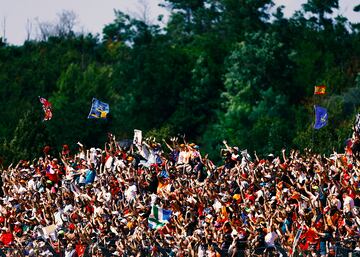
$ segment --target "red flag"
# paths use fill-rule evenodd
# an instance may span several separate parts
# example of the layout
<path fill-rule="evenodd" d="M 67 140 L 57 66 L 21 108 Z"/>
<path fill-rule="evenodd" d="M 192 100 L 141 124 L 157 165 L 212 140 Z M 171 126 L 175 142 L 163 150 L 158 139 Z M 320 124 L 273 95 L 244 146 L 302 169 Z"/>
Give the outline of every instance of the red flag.
<path fill-rule="evenodd" d="M 78 244 L 77 244 L 75 248 L 77 255 L 80 257 L 84 255 L 86 249 L 86 245 Z"/>
<path fill-rule="evenodd" d="M 322 95 L 326 93 L 326 86 L 324 85 L 317 85 L 319 86 L 315 86 L 314 94 L 317 95 Z"/>
<path fill-rule="evenodd" d="M 43 118 L 44 122 L 46 120 L 51 120 L 52 116 L 52 107 L 51 103 L 47 100 L 45 98 L 39 97 L 39 101 L 42 103 L 42 107 L 44 111 L 44 120 Z"/>

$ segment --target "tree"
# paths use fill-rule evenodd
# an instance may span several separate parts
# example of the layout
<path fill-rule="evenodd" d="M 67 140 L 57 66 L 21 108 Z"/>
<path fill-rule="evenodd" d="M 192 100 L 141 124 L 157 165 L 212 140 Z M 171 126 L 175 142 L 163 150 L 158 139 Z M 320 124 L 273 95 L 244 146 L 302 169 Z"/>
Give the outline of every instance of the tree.
<path fill-rule="evenodd" d="M 55 25 L 55 34 L 60 37 L 63 37 L 68 36 L 74 33 L 74 29 L 77 23 L 78 23 L 77 19 L 78 19 L 76 14 L 74 11 L 64 10 L 63 11 L 57 14 L 57 22 Z"/>
<path fill-rule="evenodd" d="M 53 97 L 49 98 L 52 103 L 55 114 L 52 120 L 50 131 L 57 136 L 56 140 L 59 145 L 65 142 L 69 144 L 74 144 L 78 141 L 91 145 L 99 145 L 105 140 L 106 134 L 105 132 L 110 130 L 111 122 L 111 117 L 106 120 L 91 120 L 87 119 L 91 104 L 92 97 L 95 97 L 102 101 L 109 103 L 111 109 L 117 98 L 117 94 L 111 90 L 109 82 L 111 78 L 111 68 L 105 66 L 100 68 L 95 64 L 91 64 L 83 70 L 79 65 L 71 64 L 68 68 L 60 77 L 58 81 L 58 88 Z M 109 110 L 112 114 L 112 109 Z"/>
<path fill-rule="evenodd" d="M 268 20 L 269 20 L 270 16 L 269 10 L 274 4 L 272 0 L 263 0 L 259 1 L 255 0 L 221 0 L 223 12 L 220 26 L 221 30 L 225 31 L 229 38 L 236 39 L 243 39 L 244 33 L 255 32 L 266 29 Z"/>
<path fill-rule="evenodd" d="M 172 5 L 172 9 L 174 10 L 178 10 L 179 12 L 184 14 L 184 18 L 185 18 L 187 24 L 190 25 L 194 17 L 194 13 L 198 11 L 199 9 L 204 8 L 205 4 L 208 1 L 204 0 L 165 0 L 168 2 Z"/>
<path fill-rule="evenodd" d="M 288 131 L 291 127 L 287 120 L 292 115 L 291 111 L 291 107 L 286 96 L 279 91 L 287 88 L 280 84 L 278 74 L 273 71 L 274 67 L 278 68 L 287 63 L 278 63 L 278 59 L 282 61 L 282 58 L 276 58 L 283 54 L 282 45 L 278 40 L 275 34 L 259 33 L 246 34 L 246 39 L 237 45 L 228 58 L 226 63 L 227 69 L 225 76 L 225 90 L 222 95 L 224 100 L 223 111 L 219 113 L 219 119 L 218 124 L 209 129 L 215 129 L 219 135 L 221 135 L 231 143 L 252 149 L 256 147 L 262 153 L 272 151 L 287 144 L 290 145 L 291 135 L 289 132 L 285 137 L 279 137 L 284 131 Z"/>
<path fill-rule="evenodd" d="M 338 9 L 339 7 L 339 0 L 308 0 L 308 2 L 304 4 L 303 5 L 304 11 L 312 13 L 318 16 L 317 18 L 320 26 L 324 26 L 331 25 L 331 21 L 330 23 L 328 19 L 324 18 L 326 14 L 331 14 L 333 13 L 333 9 Z"/>
<path fill-rule="evenodd" d="M 67 37 L 72 37 L 75 33 L 74 29 L 76 24 L 77 24 L 77 16 L 75 12 L 67 10 L 63 10 L 63 11 L 57 14 L 57 20 L 54 22 L 44 21 L 46 22 L 41 22 L 38 18 L 36 19 L 38 27 L 38 39 L 42 41 L 46 41 L 47 40 L 51 37 L 58 37 L 62 38 Z"/>
<path fill-rule="evenodd" d="M 272 0 L 167 0 L 166 4 L 171 7 L 169 22 L 162 27 L 148 23 L 145 16 L 139 19 L 116 10 L 114 21 L 104 27 L 102 41 L 96 36 L 75 33 L 77 23 L 75 13 L 64 11 L 55 22 L 41 24 L 41 41 L 27 40 L 20 46 L 12 46 L 4 41 L 0 42 L 0 142 L 6 142 L 4 149 L 9 149 L 13 133 L 24 113 L 34 105 L 34 100 L 39 94 L 53 102 L 54 112 L 53 120 L 46 124 L 46 131 L 56 136 L 56 144 L 82 142 L 89 145 L 101 145 L 108 130 L 127 138 L 132 134 L 134 128 L 142 129 L 145 134 L 161 136 L 183 134 L 200 145 L 218 156 L 219 142 L 227 138 L 229 143 L 266 153 L 295 145 L 302 148 L 312 143 L 313 103 L 313 86 L 322 83 L 327 84 L 327 94 L 319 103 L 329 108 L 331 124 L 317 133 L 319 151 L 341 146 L 341 139 L 346 136 L 358 103 L 358 89 L 354 84 L 359 68 L 360 49 L 358 24 L 351 24 L 344 16 L 329 17 L 339 3 L 335 0 L 309 0 L 300 11 L 290 18 L 284 16 L 280 7 L 271 15 Z M 110 116 L 107 121 L 86 119 L 93 96 L 110 104 Z"/>
<path fill-rule="evenodd" d="M 33 108 L 24 112 L 23 117 L 19 121 L 17 126 L 16 126 L 12 140 L 6 145 L 9 151 L 6 157 L 8 163 L 21 160 L 30 160 L 41 155 L 43 149 L 45 145 L 53 146 L 53 142 L 50 135 L 48 131 L 48 122 L 42 122 L 42 114 L 40 110 Z"/>

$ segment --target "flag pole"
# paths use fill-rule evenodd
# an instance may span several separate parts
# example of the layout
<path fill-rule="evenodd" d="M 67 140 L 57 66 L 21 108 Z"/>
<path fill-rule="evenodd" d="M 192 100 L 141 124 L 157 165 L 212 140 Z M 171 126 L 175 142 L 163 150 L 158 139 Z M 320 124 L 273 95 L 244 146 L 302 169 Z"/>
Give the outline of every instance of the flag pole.
<path fill-rule="evenodd" d="M 311 149 L 313 153 L 315 150 L 315 129 L 316 117 L 316 113 L 315 115 L 315 119 L 313 123 L 312 130 L 312 149 Z M 313 117 L 312 117 L 314 120 L 314 114 L 316 110 L 316 95 L 315 93 L 316 89 L 316 85 L 313 93 Z"/>
<path fill-rule="evenodd" d="M 312 148 L 311 146 L 312 153 L 314 151 L 315 147 L 315 130 L 314 125 L 315 127 L 315 120 L 312 127 Z M 315 110 L 315 104 L 314 106 L 314 112 Z"/>
<path fill-rule="evenodd" d="M 326 94 L 326 85 L 324 84 L 317 86 L 316 84 L 315 87 L 313 97 L 314 110 L 315 114 L 315 119 L 312 134 L 312 146 L 313 150 L 315 147 L 315 126 L 317 121 L 316 121 L 318 113 L 317 112 L 317 107 L 316 105 L 317 99 L 321 99 L 316 96 L 317 95 L 322 95 Z M 321 125 L 317 128 L 316 129 L 318 129 L 326 125 L 327 121 L 327 112 L 325 108 L 325 116 L 323 117 L 321 117 L 321 121 L 319 122 L 324 122 L 322 121 L 325 117 L 325 124 Z M 320 108 L 319 105 L 318 107 Z"/>
<path fill-rule="evenodd" d="M 314 112 L 313 116 L 315 113 L 315 118 L 312 129 L 312 151 L 316 150 L 315 149 L 315 132 L 316 116 L 316 97 L 319 92 L 317 86 L 318 85 L 315 85 L 313 95 L 313 107 Z"/>
<path fill-rule="evenodd" d="M 315 130 L 316 116 L 315 119 L 313 123 L 312 130 L 312 142 L 311 151 L 314 152 L 315 150 Z M 313 94 L 313 115 L 312 119 L 314 119 L 314 115 L 316 107 L 316 103 L 315 94 Z"/>

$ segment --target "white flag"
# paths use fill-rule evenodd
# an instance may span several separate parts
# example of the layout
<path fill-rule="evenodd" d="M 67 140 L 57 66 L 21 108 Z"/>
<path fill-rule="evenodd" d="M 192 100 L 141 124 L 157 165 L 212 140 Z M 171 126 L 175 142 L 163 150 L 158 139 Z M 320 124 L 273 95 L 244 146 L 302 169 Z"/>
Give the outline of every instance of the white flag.
<path fill-rule="evenodd" d="M 142 131 L 140 130 L 134 129 L 134 136 L 133 143 L 137 145 L 141 145 L 142 141 Z"/>

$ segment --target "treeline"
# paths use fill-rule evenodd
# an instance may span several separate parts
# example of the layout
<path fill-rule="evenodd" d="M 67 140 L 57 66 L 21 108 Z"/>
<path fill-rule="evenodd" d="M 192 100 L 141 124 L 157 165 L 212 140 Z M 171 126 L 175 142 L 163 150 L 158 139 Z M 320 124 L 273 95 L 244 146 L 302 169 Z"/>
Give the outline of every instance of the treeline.
<path fill-rule="evenodd" d="M 275 8 L 272 0 L 166 0 L 172 11 L 166 26 L 151 25 L 116 10 L 114 21 L 104 27 L 102 39 L 97 36 L 74 33 L 69 26 L 59 32 L 45 36 L 40 40 L 26 40 L 22 46 L 14 46 L 0 41 L 0 129 L 1 145 L 0 154 L 8 164 L 13 159 L 29 158 L 38 155 L 44 145 L 51 145 L 54 152 L 59 151 L 62 144 L 74 145 L 78 140 L 89 146 L 97 146 L 105 142 L 106 132 L 110 131 L 120 138 L 132 138 L 133 128 L 142 129 L 146 134 L 162 138 L 177 135 L 185 135 L 187 140 L 197 142 L 203 150 L 216 158 L 222 140 L 226 139 L 230 144 L 263 154 L 278 151 L 283 147 L 310 148 L 322 153 L 342 149 L 346 138 L 350 136 L 352 124 L 360 103 L 360 25 L 349 22 L 346 17 L 331 15 L 338 7 L 338 0 L 310 0 L 290 18 L 284 18 L 283 7 Z M 110 117 L 106 120 L 87 120 L 92 96 L 110 104 Z M 318 131 L 313 130 L 313 103 L 319 104 L 327 108 L 329 113 L 329 124 Z M 42 111 L 37 96 L 48 98 L 53 105 L 53 120 L 42 123 Z M 327 85 L 327 95 L 320 97 L 313 96 L 314 85 Z M 354 6 L 354 11 L 359 11 L 360 6 Z"/>

